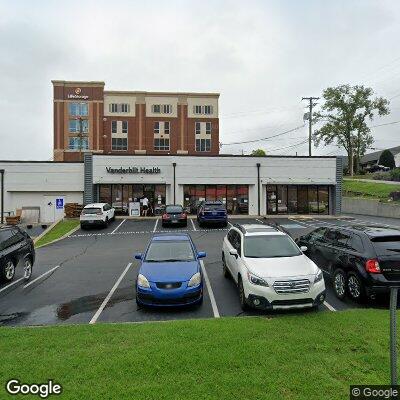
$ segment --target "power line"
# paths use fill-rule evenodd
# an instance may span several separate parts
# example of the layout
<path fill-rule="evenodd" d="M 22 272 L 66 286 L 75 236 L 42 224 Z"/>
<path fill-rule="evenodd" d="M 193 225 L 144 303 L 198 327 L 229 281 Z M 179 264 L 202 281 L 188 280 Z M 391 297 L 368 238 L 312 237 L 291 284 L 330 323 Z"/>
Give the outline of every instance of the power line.
<path fill-rule="evenodd" d="M 372 126 L 369 127 L 372 128 L 383 126 L 391 125 L 395 124 L 400 123 L 400 119 L 399 121 L 394 121 L 387 123 L 380 124 Z"/>
<path fill-rule="evenodd" d="M 253 143 L 257 142 L 264 141 L 280 136 L 293 132 L 300 129 L 301 127 L 302 129 L 305 125 L 304 124 L 302 125 L 297 127 L 281 133 L 267 137 L 257 139 L 246 141 L 235 142 L 227 143 L 221 143 L 221 146 L 233 145 L 242 144 Z"/>
<path fill-rule="evenodd" d="M 305 140 L 304 140 L 300 142 L 293 145 L 283 147 L 274 149 L 267 150 L 267 152 L 273 152 L 281 150 L 286 149 L 292 148 L 306 143 L 308 142 L 308 139 L 307 139 Z"/>

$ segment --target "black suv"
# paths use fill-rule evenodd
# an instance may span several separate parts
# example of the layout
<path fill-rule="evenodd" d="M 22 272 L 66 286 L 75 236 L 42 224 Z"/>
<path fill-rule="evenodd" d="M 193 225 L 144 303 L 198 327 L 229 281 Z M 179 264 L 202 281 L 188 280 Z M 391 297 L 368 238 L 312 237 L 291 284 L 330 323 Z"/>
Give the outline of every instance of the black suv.
<path fill-rule="evenodd" d="M 29 280 L 32 274 L 32 269 L 35 259 L 35 253 L 33 241 L 27 233 L 15 226 L 6 227 L 0 228 L 0 280 L 3 282 L 8 282 L 14 279 L 16 268 L 21 261 L 24 269 L 24 279 Z"/>
<path fill-rule="evenodd" d="M 379 293 L 388 293 L 390 285 L 400 285 L 400 229 L 377 226 L 359 225 L 342 227 L 321 227 L 297 239 L 296 243 L 300 246 L 307 246 L 308 249 L 306 253 L 320 268 L 330 276 L 336 296 L 341 300 L 348 294 L 353 300 L 360 301 L 367 297 L 373 298 Z"/>

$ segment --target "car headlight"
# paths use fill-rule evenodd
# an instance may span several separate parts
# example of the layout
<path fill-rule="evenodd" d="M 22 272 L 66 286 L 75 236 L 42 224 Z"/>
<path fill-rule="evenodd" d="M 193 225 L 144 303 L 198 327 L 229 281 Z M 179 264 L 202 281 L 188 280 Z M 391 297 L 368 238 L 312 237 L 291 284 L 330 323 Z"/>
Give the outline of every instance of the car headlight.
<path fill-rule="evenodd" d="M 139 274 L 137 279 L 137 283 L 139 287 L 146 288 L 150 288 L 150 285 L 148 280 L 144 275 L 140 274 Z"/>
<path fill-rule="evenodd" d="M 268 287 L 269 286 L 267 282 L 263 279 L 257 276 L 252 274 L 249 272 L 247 272 L 247 274 L 249 282 L 255 285 L 264 286 Z"/>
<path fill-rule="evenodd" d="M 200 272 L 198 272 L 192 276 L 188 283 L 188 287 L 192 287 L 200 285 L 201 281 L 201 276 Z"/>
<path fill-rule="evenodd" d="M 319 270 L 319 271 L 316 275 L 314 281 L 314 283 L 316 283 L 322 280 L 323 278 L 323 274 L 321 270 Z"/>

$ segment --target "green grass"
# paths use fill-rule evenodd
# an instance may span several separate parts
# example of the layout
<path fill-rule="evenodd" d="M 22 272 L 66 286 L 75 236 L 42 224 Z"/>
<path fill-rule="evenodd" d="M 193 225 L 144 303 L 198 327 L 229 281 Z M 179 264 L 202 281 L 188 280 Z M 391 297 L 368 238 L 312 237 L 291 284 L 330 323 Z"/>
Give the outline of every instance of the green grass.
<path fill-rule="evenodd" d="M 390 193 L 396 191 L 400 191 L 400 185 L 395 185 L 376 182 L 365 182 L 354 180 L 347 180 L 346 178 L 343 182 L 344 195 L 352 197 L 362 197 L 378 199 L 384 200 L 388 200 Z"/>
<path fill-rule="evenodd" d="M 142 400 L 159 399 L 224 399 L 308 399 L 348 399 L 349 384 L 389 384 L 389 311 L 366 309 L 339 312 L 313 312 L 268 318 L 248 317 L 177 321 L 163 323 L 76 325 L 33 328 L 0 328 L 0 378 L 0 398 L 4 398 L 4 383 L 13 376 L 25 382 L 42 382 L 52 379 L 63 386 L 63 399 L 138 399 Z"/>
<path fill-rule="evenodd" d="M 35 243 L 35 247 L 39 247 L 51 242 L 65 235 L 73 229 L 77 227 L 80 223 L 78 219 L 65 219 L 57 223 L 54 227 Z"/>

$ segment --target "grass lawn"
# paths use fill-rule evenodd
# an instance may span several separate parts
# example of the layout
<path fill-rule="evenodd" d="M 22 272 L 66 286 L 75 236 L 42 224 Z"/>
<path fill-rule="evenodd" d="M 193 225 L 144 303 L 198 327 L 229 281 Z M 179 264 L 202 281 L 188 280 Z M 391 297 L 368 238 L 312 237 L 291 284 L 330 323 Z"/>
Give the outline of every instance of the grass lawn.
<path fill-rule="evenodd" d="M 46 234 L 36 242 L 35 247 L 39 247 L 44 245 L 63 236 L 79 225 L 79 219 L 66 219 L 59 222 Z"/>
<path fill-rule="evenodd" d="M 78 325 L 32 328 L 0 328 L 1 379 L 0 398 L 5 398 L 5 383 L 11 376 L 25 382 L 44 382 L 51 379 L 63 386 L 62 399 L 138 399 L 142 400 L 159 399 L 224 399 L 308 399 L 348 399 L 350 384 L 389 384 L 389 311 L 367 309 L 338 312 L 313 312 L 268 318 L 248 317 L 177 321 L 163 323 Z"/>
<path fill-rule="evenodd" d="M 400 191 L 400 185 L 395 185 L 376 182 L 365 182 L 354 180 L 349 180 L 345 179 L 343 183 L 344 194 L 351 197 L 366 197 L 385 200 L 389 198 L 391 192 L 396 191 Z"/>

